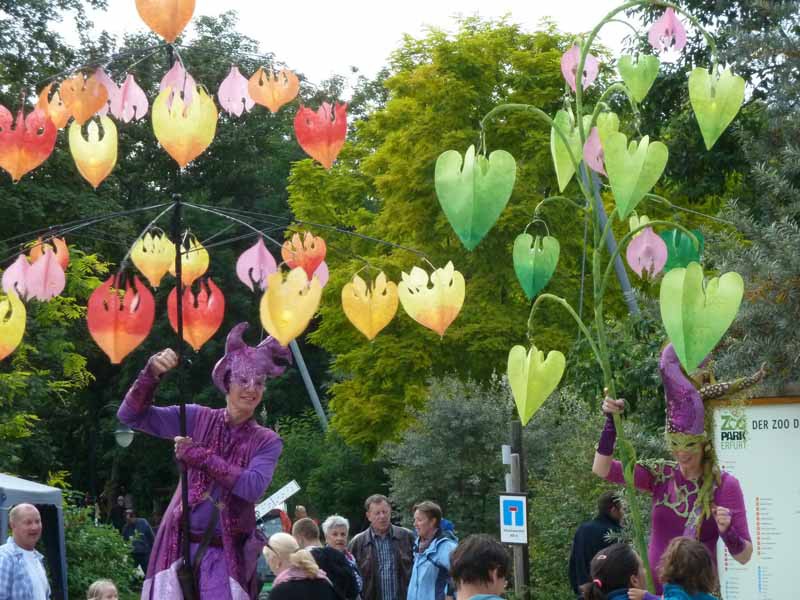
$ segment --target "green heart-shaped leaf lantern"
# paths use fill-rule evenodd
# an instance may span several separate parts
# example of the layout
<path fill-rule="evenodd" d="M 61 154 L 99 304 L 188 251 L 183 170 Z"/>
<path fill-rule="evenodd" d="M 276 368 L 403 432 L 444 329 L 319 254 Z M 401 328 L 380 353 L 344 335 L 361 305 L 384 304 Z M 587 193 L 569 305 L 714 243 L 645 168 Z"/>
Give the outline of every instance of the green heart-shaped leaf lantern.
<path fill-rule="evenodd" d="M 744 284 L 739 273 L 729 272 L 704 284 L 703 268 L 695 261 L 685 268 L 675 268 L 663 277 L 660 290 L 660 305 L 662 320 L 668 336 L 684 369 L 688 372 L 694 371 L 719 342 L 736 317 L 743 296 Z"/>
<path fill-rule="evenodd" d="M 698 245 L 696 248 L 692 239 L 681 230 L 677 229 L 670 229 L 659 234 L 666 244 L 668 251 L 668 257 L 664 269 L 665 273 L 673 269 L 686 267 L 692 262 L 699 262 L 704 249 L 704 238 L 700 230 L 691 230 L 697 239 Z"/>
<path fill-rule="evenodd" d="M 714 74 L 701 67 L 696 67 L 689 76 L 689 91 L 690 101 L 696 116 L 706 148 L 710 150 L 721 135 L 736 116 L 744 100 L 745 88 L 745 82 L 743 78 L 732 74 L 728 68 Z"/>
<path fill-rule="evenodd" d="M 570 158 L 570 151 L 577 162 L 582 161 L 583 151 L 579 131 L 571 114 L 564 110 L 559 110 L 553 120 L 555 124 L 568 140 L 568 147 L 553 127 L 551 128 L 550 143 L 551 153 L 560 191 L 564 190 L 575 173 L 575 166 Z M 588 136 L 591 122 L 591 114 L 584 117 L 584 133 Z"/>
<path fill-rule="evenodd" d="M 609 134 L 604 145 L 604 156 L 606 169 L 614 196 L 620 219 L 625 219 L 657 182 L 663 172 L 668 159 L 668 149 L 663 143 L 656 141 L 651 143 L 648 136 L 644 136 L 638 144 L 634 140 L 628 145 L 627 137 L 623 133 L 617 132 Z"/>
<path fill-rule="evenodd" d="M 527 297 L 531 300 L 547 285 L 555 270 L 558 262 L 560 251 L 560 244 L 556 238 L 549 236 L 542 237 L 538 235 L 535 239 L 530 234 L 524 233 L 517 236 L 513 248 L 513 262 L 516 275 Z"/>
<path fill-rule="evenodd" d="M 441 206 L 451 225 L 467 250 L 473 250 L 494 225 L 508 202 L 513 190 L 516 174 L 516 164 L 512 155 L 503 150 L 497 150 L 491 153 L 488 159 L 481 155 L 476 156 L 474 146 L 470 146 L 465 155 L 463 161 L 459 152 L 452 150 L 442 153 L 437 160 L 435 168 L 435 188 Z"/>
<path fill-rule="evenodd" d="M 550 351 L 545 360 L 544 353 L 533 346 L 527 354 L 524 347 L 518 345 L 511 349 L 508 356 L 507 374 L 509 382 L 522 425 L 526 425 L 531 418 L 542 405 L 547 398 L 557 387 L 563 375 L 566 364 L 564 355 L 558 351 Z"/>
<path fill-rule="evenodd" d="M 614 112 L 603 112 L 598 115 L 596 125 L 602 146 L 605 145 L 609 136 L 613 133 L 618 132 L 620 123 L 619 118 Z"/>
<path fill-rule="evenodd" d="M 634 99 L 638 102 L 642 102 L 647 95 L 658 74 L 660 63 L 659 59 L 653 55 L 640 55 L 635 62 L 633 56 L 622 56 L 619 60 L 617 65 L 619 73 L 621 77 L 629 89 Z"/>

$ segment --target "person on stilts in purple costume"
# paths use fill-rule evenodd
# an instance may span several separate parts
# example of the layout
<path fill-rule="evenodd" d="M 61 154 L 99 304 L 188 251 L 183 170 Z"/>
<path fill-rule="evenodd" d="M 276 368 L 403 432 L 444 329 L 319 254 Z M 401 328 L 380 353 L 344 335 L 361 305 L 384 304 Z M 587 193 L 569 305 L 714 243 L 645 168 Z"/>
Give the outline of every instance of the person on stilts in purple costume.
<path fill-rule="evenodd" d="M 668 344 L 661 353 L 660 370 L 666 397 L 666 439 L 674 461 L 640 461 L 635 465 L 634 478 L 636 488 L 652 496 L 651 532 L 648 555 L 657 594 L 663 591 L 656 570 L 662 555 L 673 538 L 681 536 L 694 538 L 705 544 L 716 566 L 717 540 L 721 538 L 733 558 L 743 565 L 749 561 L 753 550 L 747 522 L 744 498 L 738 481 L 732 474 L 719 470 L 704 407 L 704 401 L 734 394 L 760 381 L 764 375 L 764 367 L 753 375 L 727 383 L 713 383 L 703 387 L 685 374 L 672 344 Z M 594 460 L 593 473 L 619 485 L 625 484 L 621 461 L 611 460 L 617 435 L 612 413 L 622 413 L 625 400 L 606 397 L 602 405 L 607 417 Z"/>
<path fill-rule="evenodd" d="M 161 376 L 178 364 L 177 354 L 168 349 L 152 356 L 128 392 L 118 412 L 119 420 L 135 429 L 162 438 L 175 440 L 175 456 L 188 467 L 191 554 L 193 558 L 210 524 L 216 520 L 213 535 L 195 572 L 200 598 L 219 600 L 246 600 L 256 598 L 256 563 L 264 544 L 264 538 L 256 528 L 254 504 L 261 498 L 269 485 L 282 449 L 282 441 L 275 432 L 257 424 L 253 416 L 262 398 L 266 379 L 280 375 L 291 361 L 290 351 L 270 336 L 256 347 L 247 346 L 242 337 L 249 324 L 241 322 L 230 331 L 226 343 L 225 354 L 214 367 L 212 377 L 215 386 L 226 395 L 226 408 L 215 409 L 193 404 L 187 405 L 187 437 L 179 437 L 179 406 L 153 407 L 153 398 Z M 181 502 L 179 485 L 165 513 L 155 540 L 142 593 L 142 600 L 179 600 L 183 597 L 176 573 L 181 561 Z"/>

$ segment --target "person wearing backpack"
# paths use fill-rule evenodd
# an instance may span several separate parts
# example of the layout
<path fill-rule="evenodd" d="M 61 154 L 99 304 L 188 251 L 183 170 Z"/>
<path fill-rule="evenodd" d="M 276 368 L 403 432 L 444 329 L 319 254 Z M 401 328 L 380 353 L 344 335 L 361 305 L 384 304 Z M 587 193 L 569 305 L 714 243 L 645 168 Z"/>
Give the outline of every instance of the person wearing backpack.
<path fill-rule="evenodd" d="M 440 507 L 432 501 L 424 501 L 414 506 L 414 523 L 418 536 L 414 546 L 414 561 L 408 591 L 407 600 L 443 600 L 454 597 L 454 587 L 449 573 L 450 567 L 450 555 L 458 544 L 450 530 L 446 534 L 442 529 L 442 512 Z"/>

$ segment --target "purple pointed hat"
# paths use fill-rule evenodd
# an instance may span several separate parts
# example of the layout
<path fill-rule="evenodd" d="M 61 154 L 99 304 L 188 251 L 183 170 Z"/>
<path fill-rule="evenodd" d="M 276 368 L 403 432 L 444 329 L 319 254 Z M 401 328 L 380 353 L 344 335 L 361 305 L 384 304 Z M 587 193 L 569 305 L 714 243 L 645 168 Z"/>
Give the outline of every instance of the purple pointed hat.
<path fill-rule="evenodd" d="M 279 376 L 291 362 L 291 353 L 288 348 L 280 345 L 278 341 L 270 336 L 265 339 L 255 348 L 245 343 L 242 336 L 245 330 L 250 326 L 247 322 L 236 324 L 229 333 L 226 341 L 225 354 L 217 363 L 212 372 L 212 379 L 216 387 L 227 394 L 232 379 L 247 381 L 252 381 L 262 378 L 271 378 Z"/>
<path fill-rule="evenodd" d="M 672 343 L 670 343 L 662 351 L 659 368 L 665 392 L 666 402 L 667 433 L 682 433 L 692 435 L 699 435 L 704 433 L 705 427 L 704 419 L 705 415 L 702 397 L 692 381 L 684 373 Z"/>

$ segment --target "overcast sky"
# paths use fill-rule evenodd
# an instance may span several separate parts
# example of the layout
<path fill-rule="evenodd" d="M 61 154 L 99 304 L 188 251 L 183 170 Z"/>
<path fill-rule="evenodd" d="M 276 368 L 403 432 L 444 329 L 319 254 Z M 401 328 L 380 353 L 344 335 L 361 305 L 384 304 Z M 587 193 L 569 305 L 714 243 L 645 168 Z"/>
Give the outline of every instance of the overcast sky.
<path fill-rule="evenodd" d="M 372 76 L 385 64 L 388 56 L 400 44 L 403 34 L 420 35 L 428 24 L 452 31 L 455 15 L 497 17 L 509 14 L 512 21 L 521 24 L 528 30 L 534 30 L 543 17 L 551 17 L 564 32 L 587 32 L 611 9 L 619 4 L 619 0 L 513 0 L 401 0 L 393 2 L 382 0 L 347 0 L 320 2 L 316 0 L 197 0 L 195 15 L 217 15 L 226 10 L 236 10 L 240 17 L 239 31 L 260 42 L 262 52 L 274 52 L 279 60 L 304 73 L 313 82 L 319 82 L 333 74 L 347 74 L 353 65 L 365 75 Z M 136 12 L 135 0 L 108 0 L 108 11 L 91 13 L 96 29 L 105 29 L 114 35 L 146 28 Z M 620 39 L 627 33 L 623 26 L 611 23 L 600 40 L 613 48 L 618 47 Z M 58 29 L 69 35 L 70 21 Z"/>

